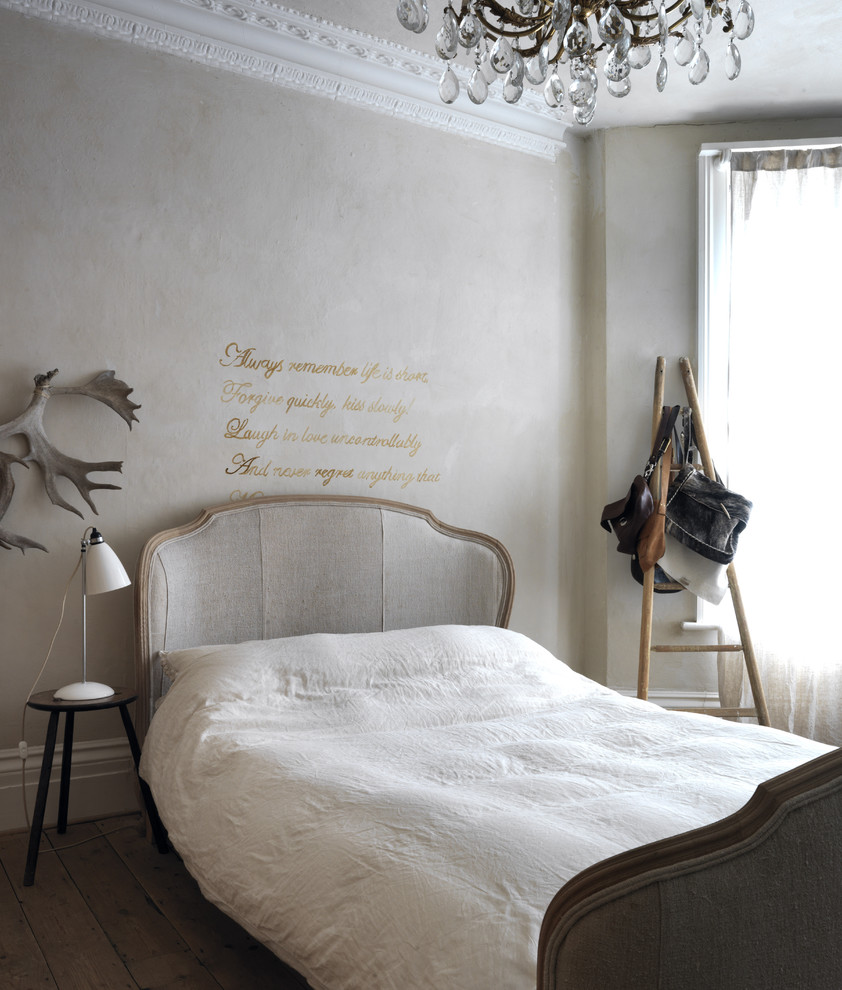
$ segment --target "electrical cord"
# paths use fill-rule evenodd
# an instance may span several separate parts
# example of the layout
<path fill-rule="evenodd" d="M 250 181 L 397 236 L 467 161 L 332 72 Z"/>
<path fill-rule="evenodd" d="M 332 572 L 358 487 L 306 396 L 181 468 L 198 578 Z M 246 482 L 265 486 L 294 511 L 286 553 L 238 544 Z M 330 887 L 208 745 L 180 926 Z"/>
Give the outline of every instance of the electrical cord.
<path fill-rule="evenodd" d="M 133 823 L 128 823 L 109 830 L 104 832 L 100 832 L 85 839 L 59 846 L 51 846 L 47 848 L 39 850 L 39 854 L 50 853 L 60 853 L 66 850 L 75 848 L 97 839 L 105 837 L 130 828 L 136 828 L 138 824 L 143 822 L 143 816 L 139 816 L 138 821 Z"/>
<path fill-rule="evenodd" d="M 62 598 L 59 618 L 43 663 L 26 697 L 27 701 L 23 704 L 21 723 L 21 742 L 18 747 L 21 759 L 21 790 L 24 815 L 27 827 L 31 827 L 26 796 L 26 781 L 25 774 L 28 751 L 26 741 L 25 728 L 26 716 L 28 708 L 27 702 L 32 695 L 49 661 L 64 618 L 67 599 L 70 586 L 81 565 L 82 558 L 81 554 L 65 586 Z M 90 527 L 86 530 L 83 539 L 87 536 Z"/>

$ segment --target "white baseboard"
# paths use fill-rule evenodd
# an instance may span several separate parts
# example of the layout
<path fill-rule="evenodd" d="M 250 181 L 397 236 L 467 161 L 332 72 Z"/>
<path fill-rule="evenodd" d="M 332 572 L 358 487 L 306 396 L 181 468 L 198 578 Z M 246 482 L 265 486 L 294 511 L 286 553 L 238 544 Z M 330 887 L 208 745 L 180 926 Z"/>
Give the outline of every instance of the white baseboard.
<path fill-rule="evenodd" d="M 664 708 L 716 708 L 720 704 L 718 692 L 712 691 L 683 691 L 660 689 L 650 689 L 648 693 L 648 700 Z M 619 693 L 628 697 L 636 697 L 636 689 L 630 688 L 614 688 Z"/>
<path fill-rule="evenodd" d="M 68 806 L 68 821 L 85 820 L 139 811 L 141 805 L 130 748 L 124 736 L 111 739 L 74 743 Z M 17 749 L 0 750 L 0 832 L 27 827 L 22 798 L 22 763 Z M 29 746 L 25 765 L 26 799 L 30 821 L 33 813 L 43 754 L 43 746 Z M 45 816 L 45 826 L 56 824 L 62 753 L 62 744 L 56 744 Z"/>

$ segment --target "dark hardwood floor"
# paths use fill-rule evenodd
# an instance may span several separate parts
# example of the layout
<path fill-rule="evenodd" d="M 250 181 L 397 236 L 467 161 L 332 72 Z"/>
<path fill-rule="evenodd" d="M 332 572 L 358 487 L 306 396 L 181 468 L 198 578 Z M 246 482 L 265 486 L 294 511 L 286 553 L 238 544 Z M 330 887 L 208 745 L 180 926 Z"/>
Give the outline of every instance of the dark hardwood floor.
<path fill-rule="evenodd" d="M 204 899 L 175 853 L 162 855 L 147 839 L 139 815 L 73 825 L 60 837 L 50 828 L 43 835 L 34 886 L 22 886 L 28 833 L 0 834 L 0 987 L 9 990 L 136 990 L 140 988 L 195 990 L 300 990 L 308 986 L 265 948 Z M 48 852 L 49 847 L 67 847 L 62 851 Z M 93 841 L 70 845 L 93 836 Z"/>

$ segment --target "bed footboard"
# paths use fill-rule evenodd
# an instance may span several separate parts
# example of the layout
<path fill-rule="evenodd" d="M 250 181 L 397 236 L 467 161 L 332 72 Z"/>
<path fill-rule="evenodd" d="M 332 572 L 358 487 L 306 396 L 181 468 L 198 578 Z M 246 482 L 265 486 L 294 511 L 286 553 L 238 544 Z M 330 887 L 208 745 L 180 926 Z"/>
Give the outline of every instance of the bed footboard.
<path fill-rule="evenodd" d="M 739 812 L 709 826 L 632 850 L 585 870 L 559 891 L 546 912 L 539 944 L 538 990 L 715 990 L 726 987 L 736 990 L 838 990 L 842 985 L 842 750 L 837 750 L 761 784 L 752 798 Z"/>

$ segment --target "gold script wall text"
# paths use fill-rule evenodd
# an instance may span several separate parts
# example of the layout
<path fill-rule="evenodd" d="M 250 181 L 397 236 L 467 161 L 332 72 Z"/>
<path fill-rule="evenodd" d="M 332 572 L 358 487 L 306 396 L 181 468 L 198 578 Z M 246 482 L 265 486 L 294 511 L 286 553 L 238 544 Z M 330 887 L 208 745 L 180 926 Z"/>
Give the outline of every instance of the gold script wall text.
<path fill-rule="evenodd" d="M 423 439 L 415 425 L 431 380 L 429 370 L 399 364 L 343 359 L 326 363 L 306 360 L 304 356 L 261 353 L 257 348 L 232 341 L 226 345 L 217 363 L 225 370 L 219 397 L 225 412 L 223 439 L 234 448 L 226 457 L 225 473 L 242 486 L 231 492 L 232 501 L 272 493 L 264 487 L 273 480 L 311 478 L 324 488 L 340 480 L 358 479 L 369 489 L 377 487 L 440 483 L 442 473 L 426 463 Z M 319 466 L 313 464 L 312 450 L 325 458 Z"/>

